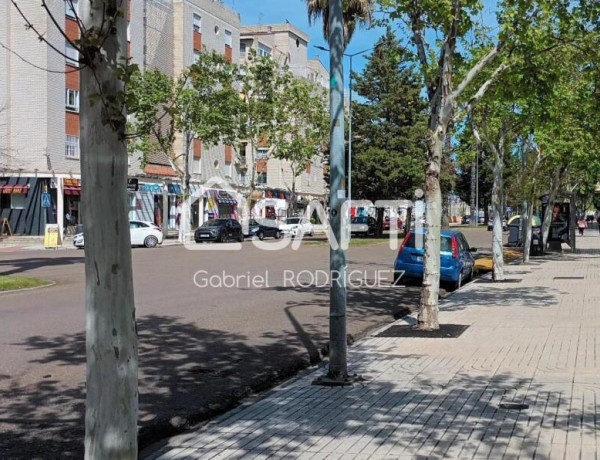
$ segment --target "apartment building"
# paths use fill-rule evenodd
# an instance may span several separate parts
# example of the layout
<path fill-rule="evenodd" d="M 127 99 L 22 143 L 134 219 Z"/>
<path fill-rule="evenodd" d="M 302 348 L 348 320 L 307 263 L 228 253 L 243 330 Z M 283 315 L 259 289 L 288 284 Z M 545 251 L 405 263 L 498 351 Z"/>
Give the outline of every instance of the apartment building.
<path fill-rule="evenodd" d="M 202 51 L 216 51 L 236 63 L 239 59 L 239 39 L 240 19 L 239 14 L 224 6 L 221 2 L 213 0 L 132 0 L 130 14 L 131 60 L 143 69 L 155 68 L 175 78 L 181 75 L 197 58 Z M 182 189 L 181 180 L 173 166 L 174 160 L 182 170 L 186 148 L 185 136 L 179 135 L 174 146 L 174 154 L 170 159 L 163 151 L 151 154 L 144 165 L 140 165 L 139 156 L 133 153 L 130 168 L 130 175 L 138 179 L 138 191 L 130 191 L 131 207 L 131 218 L 153 221 L 165 231 L 178 229 Z M 194 227 L 209 218 L 226 217 L 238 217 L 237 204 L 234 194 L 239 188 L 237 171 L 233 146 L 220 144 L 216 146 L 203 145 L 201 139 L 194 138 L 191 145 L 189 162 L 191 176 L 190 193 L 195 199 L 192 208 L 191 222 Z M 205 187 L 206 183 L 222 183 L 222 188 Z"/>
<path fill-rule="evenodd" d="M 306 79 L 328 89 L 329 73 L 318 59 L 308 59 L 309 36 L 289 22 L 283 24 L 242 26 L 240 33 L 240 58 L 243 62 L 247 57 L 250 49 L 254 49 L 259 56 L 269 56 L 282 66 L 287 66 L 296 77 Z M 268 146 L 262 146 L 255 152 L 258 188 L 256 196 L 257 206 L 257 214 L 265 216 L 284 216 L 290 207 L 291 191 L 294 178 L 289 162 L 267 156 Z M 295 180 L 296 200 L 296 209 L 303 209 L 309 201 L 314 199 L 324 201 L 326 192 L 323 176 L 323 163 L 321 158 L 315 157 Z"/>
<path fill-rule="evenodd" d="M 79 56 L 37 2 L 18 2 L 22 12 L 60 53 L 38 40 L 35 33 L 25 28 L 23 19 L 9 0 L 0 0 L 0 68 L 0 206 L 0 219 L 6 218 L 15 234 L 42 235 L 47 223 L 58 223 L 68 234 L 81 222 L 81 204 L 79 124 Z M 290 24 L 241 27 L 240 16 L 217 0 L 129 0 L 127 4 L 128 34 L 128 52 L 130 59 L 142 69 L 158 69 L 176 79 L 204 51 L 215 50 L 235 62 L 245 59 L 247 47 L 254 47 L 289 67 L 295 75 L 326 86 L 329 79 L 326 69 L 316 60 L 307 58 L 308 35 Z M 197 198 L 192 209 L 192 225 L 198 225 L 210 217 L 239 217 L 234 191 L 248 196 L 248 155 L 227 145 L 203 145 L 201 139 L 194 139 L 190 153 L 191 194 Z M 182 194 L 181 181 L 170 157 L 165 152 L 155 152 L 143 161 L 133 151 L 130 160 L 130 218 L 154 221 L 166 231 L 178 229 Z M 288 207 L 290 199 L 291 170 L 285 161 L 261 157 L 265 151 L 257 152 L 258 180 L 261 197 L 279 200 L 279 215 Z M 316 159 L 296 181 L 300 204 L 324 198 L 323 165 Z M 69 39 L 78 39 L 79 29 L 76 20 L 79 0 L 73 0 L 73 8 L 63 0 L 47 0 L 47 4 Z M 185 140 L 180 135 L 175 144 L 176 155 L 185 152 Z M 220 183 L 213 189 L 209 183 Z"/>
<path fill-rule="evenodd" d="M 0 2 L 0 42 L 6 47 L 0 47 L 0 117 L 0 219 L 7 218 L 13 232 L 19 234 L 42 235 L 46 223 L 57 223 L 64 229 L 72 231 L 81 220 L 80 214 L 79 83 L 78 55 L 37 2 L 18 2 L 22 12 L 56 49 L 63 50 L 66 58 L 38 40 L 36 34 L 24 27 L 24 20 L 9 0 Z M 214 0 L 129 0 L 127 4 L 128 34 L 128 52 L 131 60 L 143 69 L 156 68 L 176 78 L 203 50 L 214 50 L 222 53 L 234 62 L 239 60 L 240 15 Z M 178 228 L 178 204 L 181 199 L 180 180 L 167 154 L 157 152 L 149 157 L 143 166 L 138 154 L 132 154 L 130 161 L 130 176 L 137 179 L 128 193 L 131 201 L 130 217 L 154 221 L 166 230 Z M 200 139 L 194 139 L 191 156 L 193 192 L 198 193 L 201 185 L 215 176 L 231 183 L 236 175 L 231 147 L 223 145 L 214 147 L 202 146 Z M 236 203 L 230 193 L 217 190 L 203 191 L 194 208 L 193 221 L 197 224 L 203 217 L 236 216 Z M 47 4 L 69 39 L 78 39 L 79 29 L 77 24 L 78 0 L 73 1 L 73 9 L 63 0 L 48 0 Z M 178 139 L 175 149 L 182 153 L 184 147 L 182 139 Z"/>

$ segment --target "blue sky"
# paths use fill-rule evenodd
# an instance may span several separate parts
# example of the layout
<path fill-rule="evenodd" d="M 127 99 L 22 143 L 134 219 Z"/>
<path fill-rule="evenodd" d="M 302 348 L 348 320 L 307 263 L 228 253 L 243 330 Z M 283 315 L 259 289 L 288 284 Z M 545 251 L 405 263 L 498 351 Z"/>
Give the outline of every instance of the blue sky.
<path fill-rule="evenodd" d="M 327 47 L 327 43 L 323 37 L 322 30 L 322 23 L 314 24 L 309 26 L 305 0 L 224 0 L 223 3 L 230 8 L 240 13 L 243 25 L 283 23 L 287 20 L 305 32 L 310 36 L 308 53 L 310 57 L 319 57 L 325 66 L 329 68 L 329 53 L 314 48 L 315 45 Z M 352 53 L 373 47 L 378 39 L 383 33 L 383 29 L 368 30 L 364 29 L 357 29 L 346 51 Z M 358 56 L 353 59 L 353 70 L 359 70 L 364 66 L 365 58 Z M 345 62 L 345 85 L 348 86 L 348 58 Z"/>
<path fill-rule="evenodd" d="M 283 23 L 287 20 L 308 34 L 310 38 L 308 52 L 310 57 L 319 57 L 325 66 L 329 69 L 329 53 L 316 49 L 315 45 L 327 47 L 327 43 L 323 37 L 321 22 L 309 25 L 305 0 L 223 0 L 223 4 L 240 13 L 243 25 Z M 385 31 L 383 28 L 368 29 L 364 28 L 357 28 L 345 53 L 351 54 L 366 49 L 372 48 Z M 495 26 L 496 0 L 484 0 L 484 9 L 481 16 L 487 25 Z M 363 55 L 353 57 L 353 70 L 359 71 L 365 66 L 365 59 Z M 344 85 L 348 88 L 349 61 L 347 57 L 344 64 L 345 78 Z"/>

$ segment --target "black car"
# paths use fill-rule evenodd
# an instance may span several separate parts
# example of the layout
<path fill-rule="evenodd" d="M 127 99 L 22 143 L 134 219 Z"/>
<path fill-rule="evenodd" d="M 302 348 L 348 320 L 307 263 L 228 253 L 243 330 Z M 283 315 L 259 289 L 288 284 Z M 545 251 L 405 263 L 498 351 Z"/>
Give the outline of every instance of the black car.
<path fill-rule="evenodd" d="M 273 237 L 278 240 L 281 236 L 281 233 L 275 222 L 271 220 L 258 220 L 252 219 L 248 221 L 248 229 L 244 232 L 244 236 L 249 237 L 256 237 L 260 240 L 262 240 L 266 237 Z"/>
<path fill-rule="evenodd" d="M 241 224 L 236 219 L 213 219 L 207 221 L 195 231 L 194 236 L 195 243 L 201 243 L 207 241 L 211 241 L 226 242 L 230 240 L 236 240 L 240 242 L 244 240 Z"/>

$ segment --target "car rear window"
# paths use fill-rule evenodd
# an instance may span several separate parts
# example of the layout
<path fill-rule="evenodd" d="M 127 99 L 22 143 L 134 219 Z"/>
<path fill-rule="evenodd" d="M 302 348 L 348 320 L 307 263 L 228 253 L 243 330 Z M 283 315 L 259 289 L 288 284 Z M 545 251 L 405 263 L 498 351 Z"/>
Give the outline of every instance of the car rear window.
<path fill-rule="evenodd" d="M 440 250 L 448 252 L 453 250 L 452 249 L 451 237 L 441 237 L 441 246 Z M 409 238 L 405 245 L 405 247 L 411 248 L 415 248 L 416 240 L 417 235 L 415 233 L 411 233 Z M 425 243 L 425 235 L 419 234 L 420 244 L 424 247 Z"/>

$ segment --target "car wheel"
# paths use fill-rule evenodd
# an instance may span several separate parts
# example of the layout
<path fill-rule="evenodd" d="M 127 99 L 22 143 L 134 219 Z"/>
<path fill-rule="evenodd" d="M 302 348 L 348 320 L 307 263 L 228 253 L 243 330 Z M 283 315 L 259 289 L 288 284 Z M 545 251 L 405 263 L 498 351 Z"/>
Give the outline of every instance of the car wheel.
<path fill-rule="evenodd" d="M 219 236 L 218 241 L 222 243 L 225 243 L 227 240 L 225 233 L 221 233 Z"/>
<path fill-rule="evenodd" d="M 274 236 L 275 239 L 280 239 L 281 237 L 281 233 L 280 231 L 276 231 L 275 235 Z"/>
<path fill-rule="evenodd" d="M 257 235 L 258 238 L 261 242 L 264 238 L 264 234 L 261 230 Z"/>
<path fill-rule="evenodd" d="M 460 289 L 462 285 L 463 277 L 462 270 L 459 274 L 458 278 L 452 285 L 452 290 L 456 290 Z"/>
<path fill-rule="evenodd" d="M 244 236 L 241 232 L 238 238 L 238 240 L 241 244 L 244 240 Z M 261 239 L 259 235 L 259 237 L 262 241 L 262 237 Z"/>
<path fill-rule="evenodd" d="M 152 248 L 156 247 L 158 243 L 158 239 L 154 236 L 150 235 L 151 236 L 147 236 L 144 241 L 144 246 L 147 248 Z"/>

